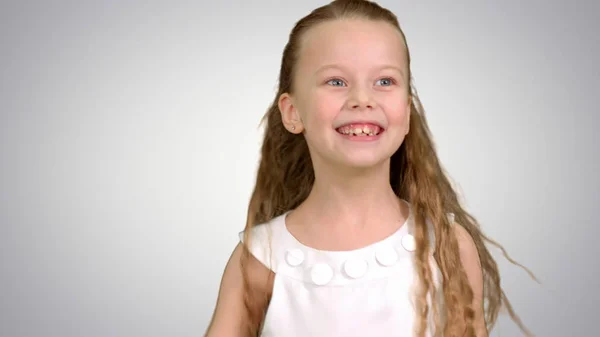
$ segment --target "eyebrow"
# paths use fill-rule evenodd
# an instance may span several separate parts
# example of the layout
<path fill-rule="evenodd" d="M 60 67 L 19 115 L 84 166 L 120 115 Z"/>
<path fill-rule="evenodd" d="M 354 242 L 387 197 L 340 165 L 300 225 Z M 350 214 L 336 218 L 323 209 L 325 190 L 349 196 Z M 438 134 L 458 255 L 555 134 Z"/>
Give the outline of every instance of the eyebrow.
<path fill-rule="evenodd" d="M 315 71 L 315 75 L 327 70 L 332 69 L 336 69 L 344 71 L 348 70 L 343 66 L 335 64 L 329 64 L 327 65 L 322 66 Z M 396 66 L 392 65 L 383 65 L 375 69 L 379 71 L 386 69 L 391 69 L 397 71 L 403 76 L 404 76 L 404 71 L 400 68 Z"/>

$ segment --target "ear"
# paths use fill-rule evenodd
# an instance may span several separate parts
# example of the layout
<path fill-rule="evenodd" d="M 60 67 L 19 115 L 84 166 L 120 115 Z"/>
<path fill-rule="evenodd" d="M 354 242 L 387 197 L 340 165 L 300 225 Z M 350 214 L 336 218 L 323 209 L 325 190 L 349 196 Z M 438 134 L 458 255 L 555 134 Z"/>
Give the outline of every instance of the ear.
<path fill-rule="evenodd" d="M 286 129 L 290 132 L 296 134 L 300 134 L 304 129 L 302 121 L 299 115 L 297 110 L 294 105 L 292 97 L 288 93 L 284 93 L 279 97 L 278 104 L 279 109 L 281 113 L 282 121 Z"/>

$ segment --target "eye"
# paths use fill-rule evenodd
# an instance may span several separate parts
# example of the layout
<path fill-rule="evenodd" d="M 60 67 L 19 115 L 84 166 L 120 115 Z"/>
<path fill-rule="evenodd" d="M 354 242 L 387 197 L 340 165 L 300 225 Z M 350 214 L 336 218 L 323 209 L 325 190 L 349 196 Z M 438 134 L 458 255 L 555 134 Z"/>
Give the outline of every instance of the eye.
<path fill-rule="evenodd" d="M 327 83 L 334 86 L 343 86 L 344 84 L 343 80 L 335 78 L 335 79 L 328 80 Z"/>
<path fill-rule="evenodd" d="M 389 86 L 394 84 L 397 82 L 392 78 L 382 78 L 384 79 L 380 79 L 379 81 L 383 81 L 383 85 L 385 86 Z"/>

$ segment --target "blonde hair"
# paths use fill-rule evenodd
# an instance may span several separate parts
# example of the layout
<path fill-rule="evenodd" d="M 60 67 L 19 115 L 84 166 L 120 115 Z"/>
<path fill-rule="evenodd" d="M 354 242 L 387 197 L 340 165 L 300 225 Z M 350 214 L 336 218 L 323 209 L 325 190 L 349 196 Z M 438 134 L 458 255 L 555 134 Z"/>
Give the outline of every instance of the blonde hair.
<path fill-rule="evenodd" d="M 463 227 L 471 236 L 477 248 L 483 273 L 485 320 L 488 331 L 493 328 L 501 307 L 506 308 L 512 318 L 525 333 L 529 334 L 514 312 L 501 286 L 498 266 L 486 247 L 485 241 L 501 249 L 507 259 L 516 264 L 506 253 L 502 247 L 484 235 L 475 219 L 463 209 L 453 188 L 439 162 L 422 107 L 410 74 L 410 56 L 404 35 L 394 14 L 375 3 L 362 0 L 338 0 L 314 10 L 296 23 L 292 30 L 282 56 L 277 94 L 263 119 L 266 124 L 255 188 L 250 199 L 244 237 L 247 246 L 251 239 L 252 227 L 270 220 L 296 207 L 306 199 L 313 185 L 314 175 L 309 149 L 303 136 L 290 133 L 284 128 L 277 100 L 281 94 L 293 92 L 293 80 L 303 36 L 307 31 L 319 23 L 342 19 L 360 19 L 386 22 L 397 28 L 406 44 L 411 103 L 410 130 L 403 143 L 391 158 L 390 183 L 398 197 L 410 202 L 414 212 L 416 248 L 415 255 L 418 277 L 422 286 L 417 296 L 418 330 L 417 336 L 424 336 L 428 314 L 433 311 L 438 331 L 447 337 L 462 336 L 475 336 L 474 319 L 476 309 L 472 307 L 473 294 L 461 262 L 457 240 L 452 231 L 448 213 L 454 213 L 456 223 Z M 249 281 L 249 259 L 253 258 L 246 247 L 241 258 L 244 280 L 248 335 L 255 336 L 259 333 L 271 294 L 258 292 Z M 427 247 L 434 243 L 436 260 L 443 278 L 444 307 L 439 309 L 434 300 L 433 308 L 428 308 L 427 293 L 434 291 Z M 435 242 L 431 244 L 426 218 L 433 223 Z"/>

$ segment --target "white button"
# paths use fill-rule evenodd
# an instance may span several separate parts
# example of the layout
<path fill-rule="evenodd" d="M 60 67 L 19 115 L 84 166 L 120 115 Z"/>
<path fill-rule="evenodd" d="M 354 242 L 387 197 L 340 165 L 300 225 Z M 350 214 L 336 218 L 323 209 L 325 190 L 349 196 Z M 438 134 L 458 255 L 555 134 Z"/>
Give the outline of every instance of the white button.
<path fill-rule="evenodd" d="M 376 258 L 379 263 L 385 266 L 390 266 L 396 263 L 398 257 L 397 253 L 394 248 L 389 246 L 386 246 L 381 248 L 376 251 Z"/>
<path fill-rule="evenodd" d="M 411 252 L 415 250 L 416 248 L 416 243 L 414 238 L 415 237 L 409 234 L 404 235 L 401 240 L 402 245 L 406 250 Z"/>
<path fill-rule="evenodd" d="M 287 251 L 286 256 L 286 260 L 288 264 L 295 267 L 296 266 L 300 265 L 304 260 L 304 253 L 299 249 L 291 249 Z"/>
<path fill-rule="evenodd" d="M 314 266 L 311 271 L 311 277 L 313 282 L 318 285 L 324 285 L 328 283 L 333 277 L 333 269 L 328 265 L 323 263 L 319 263 Z"/>
<path fill-rule="evenodd" d="M 359 259 L 355 260 L 350 260 L 346 261 L 344 265 L 344 269 L 347 275 L 352 278 L 359 278 L 365 275 L 367 271 L 368 267 L 367 261 L 366 261 L 362 259 Z"/>

